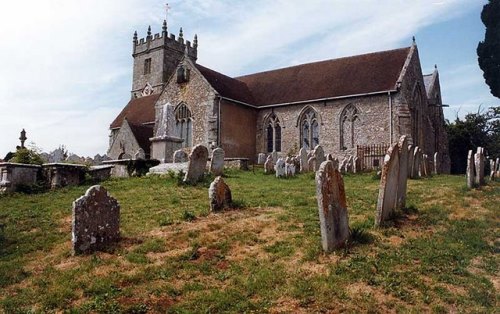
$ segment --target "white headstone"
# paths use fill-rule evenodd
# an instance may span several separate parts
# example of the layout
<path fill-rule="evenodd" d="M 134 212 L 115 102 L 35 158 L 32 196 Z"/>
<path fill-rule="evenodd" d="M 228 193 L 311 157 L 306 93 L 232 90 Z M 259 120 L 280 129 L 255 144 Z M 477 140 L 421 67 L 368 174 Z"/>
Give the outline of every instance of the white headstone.
<path fill-rule="evenodd" d="M 393 144 L 388 150 L 384 160 L 382 171 L 377 204 L 377 208 L 375 220 L 375 226 L 381 226 L 383 222 L 391 218 L 396 207 L 398 191 L 399 169 L 399 153 L 398 144 Z"/>

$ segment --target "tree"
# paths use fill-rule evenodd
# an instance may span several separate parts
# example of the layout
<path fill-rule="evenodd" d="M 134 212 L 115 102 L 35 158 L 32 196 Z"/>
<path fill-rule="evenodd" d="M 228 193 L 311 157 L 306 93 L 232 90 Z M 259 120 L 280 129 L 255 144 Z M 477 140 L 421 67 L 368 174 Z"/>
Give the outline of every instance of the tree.
<path fill-rule="evenodd" d="M 481 15 L 481 19 L 486 28 L 485 40 L 479 43 L 477 49 L 478 61 L 487 85 L 488 85 L 493 96 L 500 98 L 500 0 L 489 0 L 489 3 L 484 6 Z"/>
<path fill-rule="evenodd" d="M 33 144 L 32 143 L 30 148 L 24 148 L 18 147 L 12 158 L 9 160 L 10 162 L 27 164 L 31 164 L 42 165 L 44 162 L 40 154 L 41 150 L 38 148 Z"/>
<path fill-rule="evenodd" d="M 500 157 L 500 106 L 491 108 L 482 114 L 480 109 L 477 113 L 466 114 L 464 120 L 460 120 L 457 115 L 455 122 L 446 124 L 449 142 L 449 150 L 451 162 L 451 173 L 456 174 L 465 173 L 467 161 L 467 155 L 469 150 L 475 151 L 478 146 L 484 147 L 486 151 L 486 155 L 493 158 Z"/>

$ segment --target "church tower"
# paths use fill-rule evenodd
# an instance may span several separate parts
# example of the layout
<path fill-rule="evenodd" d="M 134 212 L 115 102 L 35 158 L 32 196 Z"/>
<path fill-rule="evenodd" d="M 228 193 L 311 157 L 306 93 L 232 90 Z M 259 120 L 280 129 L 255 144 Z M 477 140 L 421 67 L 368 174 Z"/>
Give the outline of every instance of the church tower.
<path fill-rule="evenodd" d="M 133 67 L 132 98 L 138 98 L 152 94 L 160 93 L 163 89 L 164 85 L 173 73 L 181 59 L 186 55 L 196 62 L 197 58 L 197 50 L 198 42 L 196 34 L 193 43 L 187 40 L 184 40 L 182 27 L 177 38 L 174 34 L 168 34 L 166 19 L 163 23 L 162 32 L 152 35 L 150 26 L 148 27 L 147 36 L 139 40 L 137 36 L 137 32 L 134 33 L 133 42 L 133 54 L 134 62 Z"/>

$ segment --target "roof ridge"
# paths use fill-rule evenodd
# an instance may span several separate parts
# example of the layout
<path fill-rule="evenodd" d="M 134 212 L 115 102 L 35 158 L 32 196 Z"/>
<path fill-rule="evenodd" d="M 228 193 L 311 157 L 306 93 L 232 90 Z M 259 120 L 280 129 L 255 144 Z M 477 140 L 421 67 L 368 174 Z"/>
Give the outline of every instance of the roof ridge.
<path fill-rule="evenodd" d="M 315 61 L 306 63 L 302 63 L 297 65 L 289 66 L 275 69 L 267 70 L 261 72 L 257 72 L 243 75 L 234 77 L 232 78 L 240 81 L 239 78 L 244 78 L 255 75 L 268 73 L 278 71 L 289 69 L 297 68 L 310 65 L 323 63 L 328 62 L 341 60 L 354 58 L 373 55 L 381 54 L 386 53 L 409 49 L 412 47 L 410 46 L 406 47 L 380 51 L 375 51 L 367 53 L 348 56 L 341 57 L 337 58 Z"/>

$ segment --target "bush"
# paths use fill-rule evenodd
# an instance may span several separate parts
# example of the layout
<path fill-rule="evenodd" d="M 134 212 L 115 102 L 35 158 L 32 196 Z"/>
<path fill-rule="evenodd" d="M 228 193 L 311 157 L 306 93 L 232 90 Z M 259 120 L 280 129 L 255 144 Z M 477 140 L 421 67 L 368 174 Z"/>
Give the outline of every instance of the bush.
<path fill-rule="evenodd" d="M 39 153 L 34 149 L 23 148 L 19 148 L 14 154 L 13 158 L 8 161 L 15 163 L 29 164 L 42 165 L 44 162 Z"/>

